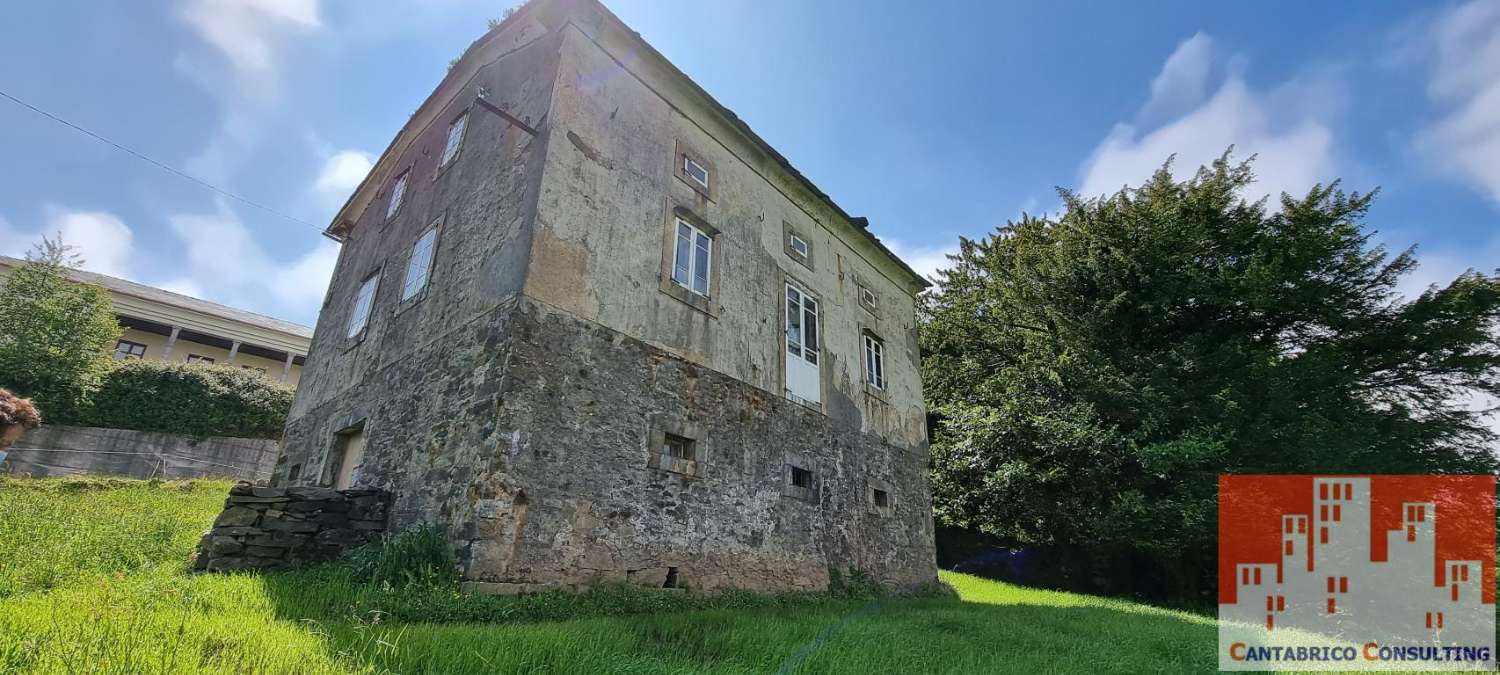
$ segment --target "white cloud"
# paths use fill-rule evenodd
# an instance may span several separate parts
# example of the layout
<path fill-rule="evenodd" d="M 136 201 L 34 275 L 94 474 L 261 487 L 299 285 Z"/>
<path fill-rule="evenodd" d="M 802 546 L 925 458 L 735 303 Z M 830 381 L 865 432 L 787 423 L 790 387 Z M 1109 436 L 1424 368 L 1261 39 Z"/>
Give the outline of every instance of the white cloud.
<path fill-rule="evenodd" d="M 179 0 L 178 18 L 204 43 L 223 57 L 223 65 L 187 52 L 178 54 L 176 66 L 193 82 L 220 101 L 224 112 L 218 127 L 203 149 L 185 163 L 189 172 L 212 182 L 226 182 L 233 170 L 255 146 L 261 136 L 265 117 L 271 112 L 278 95 L 279 69 L 288 38 L 322 28 L 319 0 Z"/>
<path fill-rule="evenodd" d="M 373 166 L 374 160 L 370 154 L 355 150 L 345 150 L 333 154 L 327 159 L 314 183 L 313 189 L 324 203 L 335 205 L 342 204 L 370 171 Z"/>
<path fill-rule="evenodd" d="M 275 46 L 283 30 L 289 28 L 314 29 L 321 25 L 318 0 L 186 0 L 181 7 L 180 16 L 201 39 L 221 52 L 239 73 L 269 73 L 275 70 Z"/>
<path fill-rule="evenodd" d="M 0 254 L 22 258 L 45 237 L 56 238 L 60 236 L 63 243 L 72 247 L 84 261 L 81 269 L 122 278 L 131 278 L 130 261 L 134 248 L 134 234 L 130 227 L 114 214 L 103 211 L 85 211 L 50 205 L 44 207 L 45 223 L 34 231 L 21 231 L 0 218 Z"/>
<path fill-rule="evenodd" d="M 1242 60 L 1217 54 L 1211 37 L 1200 33 L 1183 42 L 1167 60 L 1151 86 L 1152 94 L 1132 121 L 1117 124 L 1082 166 L 1079 192 L 1086 197 L 1112 193 L 1127 185 L 1141 185 L 1170 155 L 1177 155 L 1173 171 L 1178 178 L 1187 177 L 1234 145 L 1237 157 L 1259 156 L 1253 167 L 1259 180 L 1246 197 L 1277 196 L 1283 191 L 1302 196 L 1315 183 L 1336 179 L 1334 145 L 1330 120 L 1342 101 L 1342 85 L 1328 73 L 1310 73 L 1267 90 L 1253 89 L 1242 76 Z M 1215 89 L 1210 83 L 1215 70 L 1225 71 Z"/>
<path fill-rule="evenodd" d="M 184 245 L 190 278 L 217 301 L 265 313 L 290 316 L 295 320 L 309 322 L 315 317 L 338 256 L 338 245 L 329 240 L 320 240 L 309 250 L 292 261 L 278 261 L 270 256 L 226 203 L 221 198 L 214 213 L 178 214 L 167 217 L 169 224 Z"/>
<path fill-rule="evenodd" d="M 1428 89 L 1429 99 L 1446 110 L 1443 116 L 1419 132 L 1414 141 L 1417 150 L 1442 170 L 1469 183 L 1494 201 L 1500 202 L 1500 4 L 1489 0 L 1473 0 L 1442 14 L 1431 24 L 1423 37 L 1432 68 Z"/>
<path fill-rule="evenodd" d="M 959 249 L 955 236 L 952 244 L 935 246 L 911 245 L 896 239 L 882 238 L 882 243 L 921 276 L 936 283 L 937 270 L 950 268 L 953 264 L 947 259 L 947 255 L 957 254 Z"/>

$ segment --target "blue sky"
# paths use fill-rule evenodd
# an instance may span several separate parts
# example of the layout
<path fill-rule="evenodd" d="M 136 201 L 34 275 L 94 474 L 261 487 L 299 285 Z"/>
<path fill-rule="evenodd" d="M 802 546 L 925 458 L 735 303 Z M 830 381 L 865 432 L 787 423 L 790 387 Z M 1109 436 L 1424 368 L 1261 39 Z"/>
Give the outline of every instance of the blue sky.
<path fill-rule="evenodd" d="M 1183 174 L 1235 144 L 1241 154 L 1259 153 L 1260 191 L 1304 191 L 1312 182 L 1341 178 L 1351 190 L 1383 189 L 1369 222 L 1392 248 L 1418 244 L 1424 266 L 1407 290 L 1450 279 L 1467 267 L 1495 270 L 1500 257 L 1500 3 L 1322 3 L 874 2 L 614 0 L 609 6 L 665 55 L 748 122 L 849 212 L 870 217 L 873 229 L 919 269 L 932 270 L 960 236 L 981 236 L 1021 213 L 1057 210 L 1057 185 L 1095 194 L 1138 182 L 1173 152 Z M 310 224 L 300 223 L 222 197 L 0 99 L 0 253 L 17 255 L 44 233 L 62 231 L 96 270 L 309 324 L 314 320 L 337 250 L 317 233 L 456 56 L 508 2 L 301 0 L 56 1 L 12 6 L 0 31 L 0 88 L 179 169 Z"/>

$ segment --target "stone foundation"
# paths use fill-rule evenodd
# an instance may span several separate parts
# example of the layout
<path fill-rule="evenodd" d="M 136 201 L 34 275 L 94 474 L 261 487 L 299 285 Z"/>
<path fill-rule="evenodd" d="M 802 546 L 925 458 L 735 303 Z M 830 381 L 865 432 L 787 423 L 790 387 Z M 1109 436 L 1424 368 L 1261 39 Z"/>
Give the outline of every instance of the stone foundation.
<path fill-rule="evenodd" d="M 375 540 L 386 530 L 389 496 L 383 491 L 370 489 L 338 490 L 316 487 L 265 488 L 241 482 L 231 489 L 222 512 L 200 542 L 193 568 L 200 571 L 219 571 L 284 568 L 334 560 L 347 550 Z"/>

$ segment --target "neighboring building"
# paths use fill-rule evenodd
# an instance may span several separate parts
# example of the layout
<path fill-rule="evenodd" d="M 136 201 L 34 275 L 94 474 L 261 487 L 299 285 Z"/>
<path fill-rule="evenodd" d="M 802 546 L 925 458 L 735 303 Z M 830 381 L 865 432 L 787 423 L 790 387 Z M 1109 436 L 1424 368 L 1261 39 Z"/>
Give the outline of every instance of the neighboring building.
<path fill-rule="evenodd" d="M 276 381 L 297 385 L 313 332 L 304 326 L 105 275 L 69 269 L 75 281 L 100 285 L 107 290 L 124 333 L 115 347 L 115 358 L 225 364 L 255 370 Z M 25 261 L 0 256 L 0 278 Z"/>
<path fill-rule="evenodd" d="M 936 580 L 924 416 L 913 298 L 928 284 L 747 127 L 594 0 L 534 0 L 473 44 L 408 122 L 327 231 L 345 242 L 319 320 L 310 363 L 290 415 L 274 484 L 376 487 L 393 492 L 392 527 L 435 521 L 449 528 L 467 578 L 494 592 L 615 580 L 668 587 L 825 588 L 833 571 L 858 570 L 891 585 L 916 585 Z"/>

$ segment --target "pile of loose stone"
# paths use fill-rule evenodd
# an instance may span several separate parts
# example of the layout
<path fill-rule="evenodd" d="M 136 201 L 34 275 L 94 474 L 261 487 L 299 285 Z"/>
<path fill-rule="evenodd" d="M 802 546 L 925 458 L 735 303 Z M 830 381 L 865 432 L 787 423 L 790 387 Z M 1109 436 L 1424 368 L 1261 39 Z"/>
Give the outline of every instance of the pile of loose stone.
<path fill-rule="evenodd" d="M 283 568 L 335 559 L 345 551 L 378 538 L 386 528 L 389 495 L 381 490 L 363 489 L 339 490 L 315 487 L 266 488 L 242 482 L 230 489 L 224 509 L 200 542 L 194 563 L 194 570 L 218 571 Z"/>

